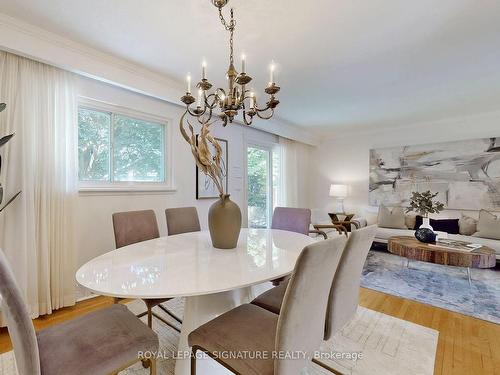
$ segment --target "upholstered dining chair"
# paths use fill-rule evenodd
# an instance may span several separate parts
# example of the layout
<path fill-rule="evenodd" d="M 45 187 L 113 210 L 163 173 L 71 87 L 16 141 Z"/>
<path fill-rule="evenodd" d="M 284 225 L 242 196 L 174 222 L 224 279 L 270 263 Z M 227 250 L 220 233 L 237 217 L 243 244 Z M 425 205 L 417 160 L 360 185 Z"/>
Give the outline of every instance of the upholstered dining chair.
<path fill-rule="evenodd" d="M 179 207 L 177 208 L 169 208 L 165 210 L 167 226 L 168 236 L 173 235 L 191 232 L 196 232 L 201 230 L 198 214 L 196 207 Z"/>
<path fill-rule="evenodd" d="M 303 208 L 277 207 L 273 211 L 271 229 L 275 229 L 289 231 L 308 235 L 311 233 L 321 234 L 327 240 L 327 236 L 324 232 L 316 230 L 310 230 L 311 218 L 311 210 Z M 282 277 L 271 281 L 274 286 L 280 285 L 287 277 Z"/>
<path fill-rule="evenodd" d="M 341 259 L 335 273 L 329 296 L 325 326 L 324 339 L 328 340 L 337 332 L 343 328 L 354 316 L 358 307 L 360 285 L 362 270 L 377 229 L 377 225 L 373 225 L 351 232 Z M 283 308 L 287 286 L 287 281 L 278 286 L 262 294 L 250 303 L 258 306 L 276 314 L 280 314 Z M 322 366 L 331 371 L 325 364 L 319 363 Z"/>
<path fill-rule="evenodd" d="M 137 356 L 139 352 L 156 352 L 159 347 L 158 336 L 129 311 L 125 306 L 117 305 L 91 313 L 64 323 L 42 330 L 36 333 L 21 292 L 16 283 L 14 276 L 4 253 L 0 249 L 0 294 L 3 300 L 2 308 L 12 343 L 19 375 L 64 375 L 68 374 L 91 375 L 102 375 L 115 374 L 143 359 Z M 150 361 L 150 375 L 156 375 L 156 363 L 154 357 Z"/>
<path fill-rule="evenodd" d="M 159 237 L 159 231 L 155 213 L 153 210 L 143 210 L 139 211 L 120 212 L 112 214 L 113 227 L 114 229 L 116 249 L 129 245 L 148 240 L 154 239 Z M 143 300 L 147 307 L 147 311 L 136 316 L 141 317 L 147 314 L 148 327 L 152 328 L 152 320 L 153 316 L 177 331 L 180 332 L 178 327 L 164 319 L 153 311 L 152 309 L 157 306 L 178 322 L 182 323 L 181 319 L 161 304 L 171 299 L 169 297 L 164 299 L 145 299 Z M 119 302 L 120 298 L 115 298 L 115 302 Z"/>
<path fill-rule="evenodd" d="M 346 242 L 344 236 L 338 238 L 317 242 L 304 248 L 297 261 L 286 290 L 280 316 L 253 304 L 244 304 L 210 321 L 191 332 L 188 337 L 189 344 L 192 348 L 191 374 L 196 374 L 196 351 L 202 351 L 236 374 L 284 375 L 299 374 L 311 359 L 314 351 L 318 350 L 322 341 L 329 293 L 334 276 Z M 244 358 L 232 356 L 222 359 L 213 353 L 233 352 L 258 351 L 268 358 Z M 305 357 L 298 360 L 278 360 L 272 354 L 276 352 L 283 353 L 290 352 L 308 353 Z"/>

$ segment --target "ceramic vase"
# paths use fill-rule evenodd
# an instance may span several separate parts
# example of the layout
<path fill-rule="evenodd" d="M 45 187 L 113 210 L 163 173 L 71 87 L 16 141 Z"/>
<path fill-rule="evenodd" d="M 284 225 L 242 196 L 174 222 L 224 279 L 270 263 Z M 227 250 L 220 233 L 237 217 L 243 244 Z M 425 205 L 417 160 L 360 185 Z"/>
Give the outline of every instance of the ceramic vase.
<path fill-rule="evenodd" d="M 210 207 L 208 215 L 208 221 L 212 244 L 215 248 L 224 249 L 231 249 L 236 248 L 240 232 L 242 218 L 240 209 L 237 204 L 230 200 L 230 195 L 224 194 Z"/>
<path fill-rule="evenodd" d="M 430 224 L 430 218 L 428 217 L 423 217 L 423 222 L 421 226 L 419 227 L 420 229 L 424 228 L 429 229 L 432 231 L 433 231 L 433 227 Z"/>

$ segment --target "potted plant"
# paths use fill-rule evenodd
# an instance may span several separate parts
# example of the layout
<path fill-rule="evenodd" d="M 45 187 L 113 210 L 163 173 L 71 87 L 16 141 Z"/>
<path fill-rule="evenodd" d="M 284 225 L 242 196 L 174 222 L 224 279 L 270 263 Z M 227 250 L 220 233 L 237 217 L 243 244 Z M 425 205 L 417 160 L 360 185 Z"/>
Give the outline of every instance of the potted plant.
<path fill-rule="evenodd" d="M 0 212 L 1 212 L 10 204 L 14 201 L 21 192 L 20 191 L 18 192 L 13 196 L 9 199 L 8 199 L 6 203 L 2 205 L 3 199 L 3 195 L 4 191 L 2 186 L 0 182 Z M 0 138 L 0 148 L 1 148 L 7 144 L 11 139 L 14 135 L 15 134 L 10 134 Z M 6 104 L 4 103 L 0 103 L 0 112 L 1 112 L 6 109 Z M 0 155 L 0 172 L 1 174 L 2 159 Z"/>
<path fill-rule="evenodd" d="M 438 201 L 434 201 L 434 199 L 439 193 L 433 193 L 429 190 L 424 192 L 412 192 L 412 196 L 410 200 L 410 204 L 406 211 L 408 213 L 413 211 L 419 213 L 423 218 L 423 222 L 420 228 L 427 228 L 433 230 L 432 226 L 430 225 L 429 214 L 441 212 L 444 208 L 444 204 Z"/>

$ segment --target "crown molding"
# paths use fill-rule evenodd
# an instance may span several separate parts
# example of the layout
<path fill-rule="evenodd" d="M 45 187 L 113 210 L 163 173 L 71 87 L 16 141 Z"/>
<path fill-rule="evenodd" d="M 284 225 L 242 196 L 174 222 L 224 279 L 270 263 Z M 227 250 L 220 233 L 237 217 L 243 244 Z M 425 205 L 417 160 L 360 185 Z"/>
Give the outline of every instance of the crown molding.
<path fill-rule="evenodd" d="M 116 57 L 59 35 L 40 28 L 4 14 L 0 13 L 0 47 L 5 50 L 73 72 L 147 95 L 171 102 L 179 104 L 178 93 L 182 88 L 182 83 L 174 79 L 147 69 L 141 66 Z"/>
<path fill-rule="evenodd" d="M 0 13 L 0 49 L 54 66 L 81 75 L 175 104 L 182 105 L 179 94 L 184 91 L 184 84 L 178 80 L 150 70 L 140 65 L 125 60 L 25 22 L 2 13 Z M 312 145 L 318 145 L 320 138 L 298 126 L 287 123 L 278 119 L 274 119 L 253 126 L 258 129 Z"/>

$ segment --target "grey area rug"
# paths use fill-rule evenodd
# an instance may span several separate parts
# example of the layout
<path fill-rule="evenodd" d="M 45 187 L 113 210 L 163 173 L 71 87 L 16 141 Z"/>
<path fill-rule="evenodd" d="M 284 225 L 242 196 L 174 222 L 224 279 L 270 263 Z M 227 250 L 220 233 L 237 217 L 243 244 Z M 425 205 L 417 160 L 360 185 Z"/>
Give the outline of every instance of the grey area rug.
<path fill-rule="evenodd" d="M 445 266 L 412 260 L 406 269 L 406 259 L 386 252 L 371 250 L 365 264 L 361 283 L 363 287 L 417 301 L 495 323 L 500 324 L 500 271 L 492 269 L 471 269 L 472 285 L 469 286 L 466 272 L 466 268 Z"/>
<path fill-rule="evenodd" d="M 438 336 L 437 331 L 361 307 L 360 306 L 354 319 L 340 332 L 322 346 L 320 351 L 329 356 L 322 360 L 345 375 L 433 375 Z M 158 333 L 161 351 L 168 353 L 176 351 L 179 337 L 178 333 L 154 318 L 153 323 L 153 329 Z M 0 355 L 0 375 L 17 375 L 13 352 L 11 351 Z M 158 361 L 158 374 L 167 375 L 174 375 L 175 360 L 161 357 Z M 310 364 L 300 375 L 331 375 L 331 373 L 314 364 Z M 119 373 L 122 375 L 146 375 L 150 372 L 142 368 L 141 364 L 137 364 Z M 175 299 L 167 302 L 168 307 L 181 316 L 183 311 L 183 299 Z M 142 301 L 134 301 L 127 304 L 128 308 L 135 313 L 140 313 L 146 309 Z M 347 358 L 332 358 L 332 353 L 353 353 L 362 353 L 362 358 L 355 360 Z M 204 375 L 231 375 L 222 367 L 217 365 L 214 371 Z M 168 319 L 162 311 L 156 309 L 157 313 Z"/>

